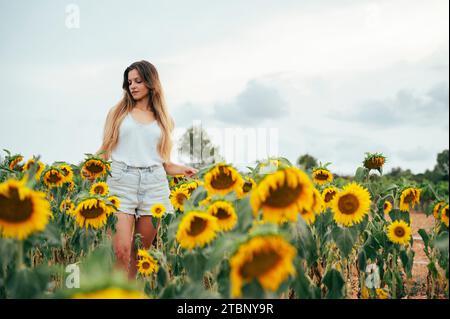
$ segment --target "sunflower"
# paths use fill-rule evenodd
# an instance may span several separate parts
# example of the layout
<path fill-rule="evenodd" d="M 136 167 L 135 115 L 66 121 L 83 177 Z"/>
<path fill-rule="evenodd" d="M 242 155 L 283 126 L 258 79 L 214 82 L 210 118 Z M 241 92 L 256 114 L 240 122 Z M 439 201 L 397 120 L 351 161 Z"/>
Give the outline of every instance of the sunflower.
<path fill-rule="evenodd" d="M 163 204 L 159 203 L 153 205 L 150 210 L 152 214 L 153 217 L 158 218 L 162 218 L 164 215 L 166 211 L 166 207 Z"/>
<path fill-rule="evenodd" d="M 173 190 L 172 190 L 170 195 L 170 199 L 172 204 L 174 208 L 180 210 L 182 213 L 184 210 L 184 203 L 188 198 L 189 200 L 190 195 L 188 190 L 184 188 L 177 188 Z"/>
<path fill-rule="evenodd" d="M 383 205 L 383 210 L 385 215 L 389 214 L 392 209 L 392 207 L 393 207 L 391 202 L 386 200 Z"/>
<path fill-rule="evenodd" d="M 434 218 L 439 220 L 440 218 L 440 212 L 442 208 L 446 203 L 444 201 L 440 201 L 436 203 L 433 208 L 433 214 Z"/>
<path fill-rule="evenodd" d="M 309 226 L 310 225 L 314 223 L 316 218 L 316 214 L 319 214 L 323 212 L 324 205 L 322 197 L 318 190 L 315 187 L 313 190 L 313 203 L 311 207 L 311 209 L 305 209 L 305 208 L 300 211 L 300 214 Z"/>
<path fill-rule="evenodd" d="M 107 221 L 108 216 L 114 211 L 108 207 L 105 202 L 99 199 L 95 198 L 88 198 L 81 201 L 77 206 L 74 212 L 74 216 L 76 217 L 76 221 L 79 226 L 88 228 L 90 226 L 95 229 L 97 229 L 105 225 Z"/>
<path fill-rule="evenodd" d="M 322 197 L 319 191 L 315 188 L 313 188 L 313 201 L 311 209 L 314 213 L 319 214 L 320 214 L 324 211 L 325 205 Z"/>
<path fill-rule="evenodd" d="M 421 190 L 417 188 L 410 187 L 403 190 L 400 196 L 400 210 L 406 212 L 407 212 L 417 204 L 419 204 L 420 200 Z"/>
<path fill-rule="evenodd" d="M 152 274 L 157 272 L 159 268 L 157 260 L 150 255 L 148 255 L 148 256 L 139 260 L 138 259 L 137 266 L 138 272 L 143 276 L 148 276 Z"/>
<path fill-rule="evenodd" d="M 43 231 L 48 223 L 49 219 L 52 215 L 50 203 L 46 199 L 46 194 L 42 192 L 31 189 L 26 186 L 26 178 L 21 181 L 10 179 L 0 184 L 0 235 L 4 237 L 15 238 L 20 240 L 24 239 L 34 232 Z"/>
<path fill-rule="evenodd" d="M 363 162 L 364 167 L 368 169 L 374 169 L 381 170 L 386 161 L 386 157 L 381 153 L 366 153 L 366 157 Z"/>
<path fill-rule="evenodd" d="M 252 177 L 244 177 L 244 183 L 242 187 L 242 188 L 237 191 L 237 196 L 240 200 L 249 194 L 250 194 L 251 190 L 255 188 L 256 186 L 256 184 Z"/>
<path fill-rule="evenodd" d="M 381 288 L 376 288 L 375 292 L 376 290 L 377 299 L 389 299 L 389 293 L 385 290 Z"/>
<path fill-rule="evenodd" d="M 64 184 L 65 178 L 63 174 L 58 168 L 54 167 L 50 167 L 50 168 L 46 170 L 43 174 L 43 178 L 44 184 L 49 188 L 60 187 Z"/>
<path fill-rule="evenodd" d="M 240 174 L 232 167 L 223 163 L 219 163 L 207 173 L 205 174 L 204 181 L 204 186 L 209 195 L 217 194 L 224 195 L 234 190 L 237 194 L 242 188 L 244 184 L 244 180 Z"/>
<path fill-rule="evenodd" d="M 387 231 L 387 235 L 390 241 L 397 244 L 404 245 L 408 244 L 411 238 L 411 228 L 405 221 L 401 220 L 397 220 L 395 221 L 394 221 L 388 226 Z"/>
<path fill-rule="evenodd" d="M 68 185 L 67 190 L 70 192 L 75 190 L 75 184 L 73 180 L 69 182 Z"/>
<path fill-rule="evenodd" d="M 208 213 L 217 218 L 218 228 L 223 231 L 230 231 L 237 223 L 237 215 L 233 206 L 231 203 L 224 201 L 216 201 L 210 205 L 207 211 Z"/>
<path fill-rule="evenodd" d="M 134 290 L 128 290 L 120 288 L 111 287 L 105 289 L 89 292 L 84 292 L 76 293 L 71 296 L 72 299 L 149 299 L 143 292 Z"/>
<path fill-rule="evenodd" d="M 295 248 L 279 235 L 267 235 L 254 237 L 239 247 L 237 251 L 230 259 L 230 280 L 232 297 L 241 297 L 241 290 L 243 285 L 250 282 L 255 279 L 260 283 L 263 288 L 267 290 L 276 291 L 283 282 L 291 275 L 295 275 L 295 269 L 293 263 L 296 253 Z"/>
<path fill-rule="evenodd" d="M 89 193 L 93 195 L 97 194 L 99 195 L 106 196 L 109 192 L 109 187 L 107 183 L 103 182 L 95 182 L 90 188 L 90 189 Z"/>
<path fill-rule="evenodd" d="M 178 227 L 176 238 L 180 245 L 182 247 L 186 249 L 192 249 L 197 246 L 202 247 L 207 244 L 211 242 L 216 237 L 219 227 L 217 222 L 217 218 L 208 214 L 198 211 L 191 211 L 183 217 Z"/>
<path fill-rule="evenodd" d="M 114 208 L 113 210 L 114 212 L 118 210 L 120 206 L 121 202 L 119 198 L 116 196 L 110 196 L 106 198 L 108 199 L 107 200 L 111 202 L 113 204 Z"/>
<path fill-rule="evenodd" d="M 200 201 L 198 203 L 199 206 L 208 206 L 211 202 L 211 196 L 207 196 L 207 197 Z"/>
<path fill-rule="evenodd" d="M 446 206 L 442 208 L 441 213 L 441 220 L 448 228 L 449 226 L 449 204 L 446 205 Z"/>
<path fill-rule="evenodd" d="M 187 190 L 189 195 L 191 195 L 195 189 L 196 189 L 203 184 L 201 181 L 199 181 L 195 180 L 188 183 L 182 184 L 178 187 L 181 189 Z"/>
<path fill-rule="evenodd" d="M 89 159 L 83 164 L 82 169 L 86 171 L 90 178 L 96 179 L 105 175 L 108 170 L 109 172 L 110 168 L 110 167 L 109 163 L 105 163 L 104 161 L 97 159 Z M 82 173 L 81 176 L 83 179 L 87 179 L 86 178 Z"/>
<path fill-rule="evenodd" d="M 355 182 L 353 182 L 343 187 L 342 191 L 341 191 L 335 195 L 332 201 L 332 209 L 335 222 L 344 226 L 351 226 L 355 224 L 359 224 L 363 219 L 363 218 L 369 211 L 371 203 L 371 197 L 368 190 Z"/>
<path fill-rule="evenodd" d="M 293 221 L 297 221 L 299 211 L 303 209 L 311 209 L 313 202 L 313 185 L 308 176 L 302 171 L 295 167 L 287 167 L 270 174 L 266 175 L 263 179 L 252 192 L 250 196 L 250 202 L 255 218 L 259 213 L 261 208 L 264 220 L 276 223 L 281 223 L 285 220 Z"/>
<path fill-rule="evenodd" d="M 331 208 L 332 204 L 332 201 L 334 197 L 339 191 L 339 189 L 333 186 L 332 186 L 325 188 L 322 192 L 322 197 L 324 204 L 325 208 Z"/>
<path fill-rule="evenodd" d="M 312 225 L 315 221 L 316 217 L 313 211 L 312 210 L 302 209 L 300 212 L 301 217 L 303 218 L 308 225 Z"/>
<path fill-rule="evenodd" d="M 176 175 L 171 178 L 170 177 L 169 185 L 171 188 L 176 186 L 181 182 L 187 180 L 184 177 L 184 175 Z"/>
<path fill-rule="evenodd" d="M 331 172 L 327 169 L 320 168 L 313 170 L 312 175 L 312 176 L 314 183 L 318 184 L 319 185 L 323 185 L 329 183 L 333 181 L 333 176 Z"/>
<path fill-rule="evenodd" d="M 139 259 L 150 258 L 151 256 L 147 250 L 143 249 L 138 249 L 138 251 L 137 255 Z"/>
<path fill-rule="evenodd" d="M 9 169 L 14 170 L 14 169 L 18 163 L 22 161 L 23 160 L 23 156 L 21 155 L 17 155 L 13 157 L 12 158 L 9 163 Z M 18 169 L 21 170 L 21 169 L 18 165 Z"/>
<path fill-rule="evenodd" d="M 67 183 L 68 183 L 73 180 L 73 176 L 74 176 L 72 167 L 70 165 L 66 164 L 60 164 L 58 167 L 62 172 L 64 176 L 64 182 Z"/>
<path fill-rule="evenodd" d="M 72 214 L 75 207 L 74 203 L 69 199 L 71 198 L 67 198 L 62 201 L 59 207 L 60 211 L 64 213 Z"/>
<path fill-rule="evenodd" d="M 35 179 L 38 180 L 40 179 L 42 173 L 45 168 L 45 164 L 40 161 L 38 161 L 36 162 L 35 159 L 32 158 L 27 161 L 23 168 L 24 170 L 29 171 L 31 168 L 31 166 L 37 163 L 37 169 L 35 173 Z"/>

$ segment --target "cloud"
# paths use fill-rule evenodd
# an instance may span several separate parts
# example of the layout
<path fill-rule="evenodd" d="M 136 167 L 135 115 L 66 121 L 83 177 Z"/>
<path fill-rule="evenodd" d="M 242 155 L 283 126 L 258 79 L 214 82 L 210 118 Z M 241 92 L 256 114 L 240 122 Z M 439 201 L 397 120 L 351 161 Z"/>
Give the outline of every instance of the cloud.
<path fill-rule="evenodd" d="M 252 80 L 247 83 L 245 90 L 238 95 L 231 103 L 219 103 L 214 106 L 214 117 L 223 122 L 237 124 L 258 124 L 267 119 L 274 119 L 284 117 L 289 114 L 289 109 L 286 102 L 281 96 L 277 89 L 261 83 L 256 80 Z"/>
<path fill-rule="evenodd" d="M 444 125 L 448 123 L 448 116 L 449 90 L 447 82 L 441 82 L 433 87 L 422 95 L 414 91 L 405 89 L 399 90 L 395 96 L 386 99 L 380 100 L 375 99 L 366 101 L 354 107 L 352 111 L 332 111 L 328 113 L 328 117 L 336 120 L 350 122 L 356 122 L 362 125 L 368 125 L 375 128 L 382 128 L 393 127 L 401 125 L 428 126 L 435 125 L 438 123 Z"/>

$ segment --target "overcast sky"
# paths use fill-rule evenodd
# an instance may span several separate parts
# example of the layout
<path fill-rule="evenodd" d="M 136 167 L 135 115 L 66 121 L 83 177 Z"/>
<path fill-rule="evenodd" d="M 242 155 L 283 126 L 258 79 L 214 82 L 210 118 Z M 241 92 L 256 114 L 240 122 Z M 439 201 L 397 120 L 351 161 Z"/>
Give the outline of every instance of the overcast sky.
<path fill-rule="evenodd" d="M 195 120 L 200 120 L 205 130 L 224 132 L 226 127 L 261 131 L 278 128 L 277 153 L 295 162 L 299 155 L 309 153 L 322 162 L 332 162 L 330 169 L 337 173 L 353 173 L 367 152 L 382 152 L 389 158 L 385 170 L 399 166 L 417 173 L 434 167 L 437 153 L 449 147 L 449 4 L 447 0 L 330 1 L 247 0 L 211 1 L 206 0 L 174 1 L 12 1 L 0 0 L 0 62 L 2 73 L 0 80 L 0 146 L 27 157 L 40 154 L 45 163 L 62 160 L 77 164 L 87 153 L 97 151 L 100 145 L 106 113 L 122 96 L 121 85 L 123 70 L 134 61 L 144 59 L 153 63 L 158 69 L 170 112 L 177 126 L 175 138 Z M 75 10 L 79 10 L 78 26 Z"/>

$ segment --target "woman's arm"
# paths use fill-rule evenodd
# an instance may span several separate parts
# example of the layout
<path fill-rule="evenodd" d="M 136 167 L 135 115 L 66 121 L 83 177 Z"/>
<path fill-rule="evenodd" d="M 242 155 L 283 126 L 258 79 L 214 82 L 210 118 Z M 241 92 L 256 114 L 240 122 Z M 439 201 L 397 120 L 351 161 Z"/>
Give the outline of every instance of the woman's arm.
<path fill-rule="evenodd" d="M 163 165 L 167 175 L 175 176 L 176 175 L 185 175 L 189 177 L 191 177 L 195 175 L 198 171 L 198 170 L 192 167 L 176 164 L 169 161 L 170 162 L 164 162 Z"/>

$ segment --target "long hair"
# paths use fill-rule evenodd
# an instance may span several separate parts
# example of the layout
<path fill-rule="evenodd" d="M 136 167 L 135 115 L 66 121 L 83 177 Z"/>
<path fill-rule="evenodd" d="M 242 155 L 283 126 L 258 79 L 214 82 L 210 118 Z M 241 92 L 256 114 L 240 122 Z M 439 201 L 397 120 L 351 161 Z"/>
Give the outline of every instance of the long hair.
<path fill-rule="evenodd" d="M 102 145 L 99 151 L 106 151 L 102 156 L 105 159 L 110 159 L 112 150 L 117 146 L 119 135 L 119 128 L 124 118 L 134 107 L 136 103 L 131 94 L 128 82 L 128 73 L 135 68 L 139 73 L 149 91 L 148 100 L 148 107 L 155 115 L 157 123 L 161 129 L 161 136 L 157 146 L 157 150 L 164 162 L 170 161 L 170 155 L 173 145 L 171 138 L 171 134 L 175 125 L 172 117 L 169 115 L 163 91 L 156 68 L 148 61 L 142 60 L 133 63 L 125 69 L 123 76 L 123 82 L 122 86 L 124 93 L 122 98 L 109 112 L 107 116 L 104 128 L 103 140 Z"/>

